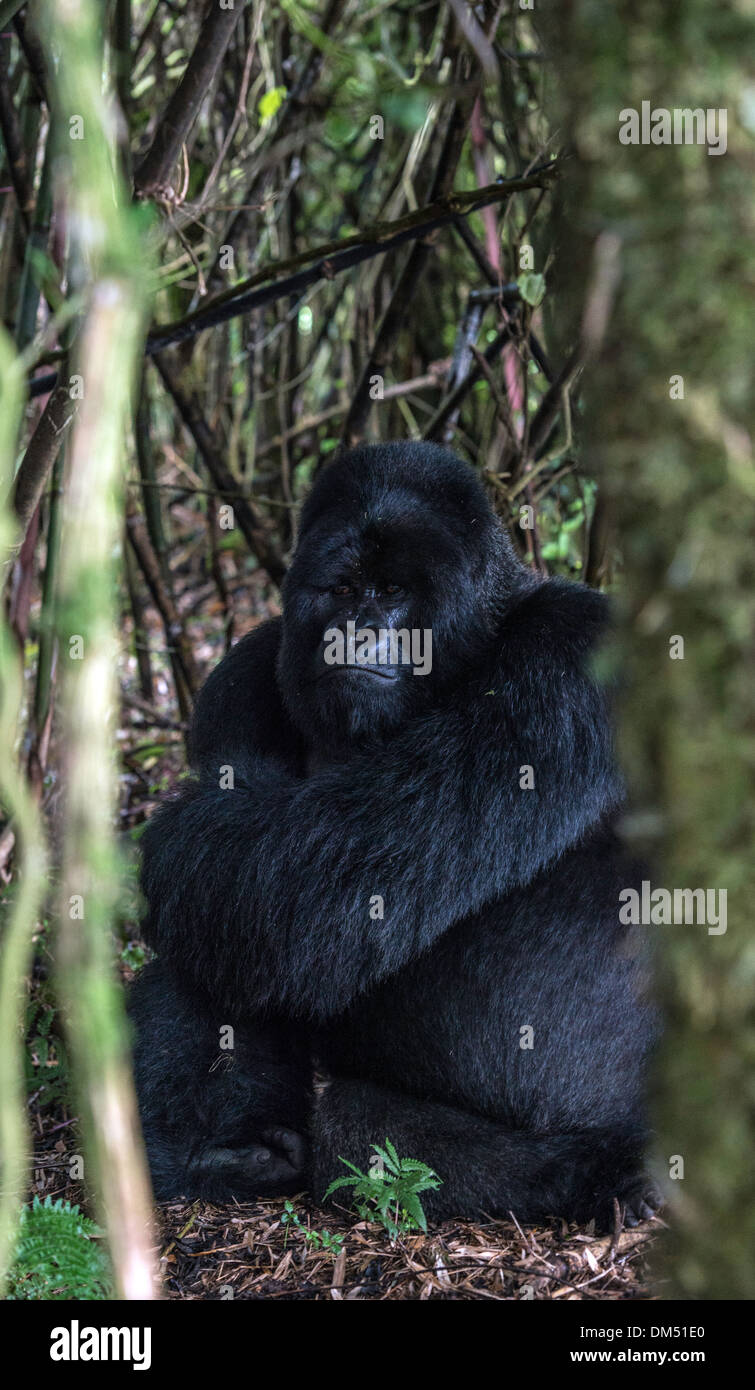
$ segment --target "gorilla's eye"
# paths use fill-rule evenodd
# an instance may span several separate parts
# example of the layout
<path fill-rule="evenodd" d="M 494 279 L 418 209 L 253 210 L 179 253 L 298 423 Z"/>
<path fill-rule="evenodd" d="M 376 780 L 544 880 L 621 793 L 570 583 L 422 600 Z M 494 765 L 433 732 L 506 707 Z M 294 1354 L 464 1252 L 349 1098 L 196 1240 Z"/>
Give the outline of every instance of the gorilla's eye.
<path fill-rule="evenodd" d="M 352 592 L 352 587 L 348 584 L 344 583 L 339 585 L 334 586 L 331 592 L 336 596 L 349 596 Z"/>
<path fill-rule="evenodd" d="M 394 596 L 402 592 L 402 586 L 395 584 L 389 584 L 384 586 L 382 592 L 387 596 Z"/>

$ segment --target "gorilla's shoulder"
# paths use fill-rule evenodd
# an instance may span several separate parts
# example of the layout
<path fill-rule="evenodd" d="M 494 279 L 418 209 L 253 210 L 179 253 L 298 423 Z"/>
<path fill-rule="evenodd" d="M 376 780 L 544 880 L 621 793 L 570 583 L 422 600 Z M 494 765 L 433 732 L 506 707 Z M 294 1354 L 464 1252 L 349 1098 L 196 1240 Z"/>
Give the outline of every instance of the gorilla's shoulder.
<path fill-rule="evenodd" d="M 536 649 L 542 656 L 551 659 L 578 659 L 598 645 L 611 626 L 612 612 L 610 603 L 605 595 L 582 584 L 553 577 L 525 590 L 507 611 L 500 631 L 504 649 L 513 641 L 520 649 Z"/>
<path fill-rule="evenodd" d="M 236 643 L 212 672 L 197 696 L 189 738 L 189 759 L 194 767 L 229 759 L 235 754 L 252 752 L 289 759 L 295 739 L 289 721 L 283 709 L 276 679 L 276 662 L 281 641 L 282 623 L 281 618 L 274 618 L 254 629 Z"/>

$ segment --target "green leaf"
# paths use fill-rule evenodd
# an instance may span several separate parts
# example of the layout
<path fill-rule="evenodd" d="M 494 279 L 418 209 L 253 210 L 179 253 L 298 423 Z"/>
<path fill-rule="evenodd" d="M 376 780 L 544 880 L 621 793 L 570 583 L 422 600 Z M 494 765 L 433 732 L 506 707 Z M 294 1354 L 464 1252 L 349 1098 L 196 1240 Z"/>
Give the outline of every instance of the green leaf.
<path fill-rule="evenodd" d="M 36 1196 L 32 1204 L 22 1209 L 17 1246 L 9 1281 L 8 1299 L 97 1300 L 113 1297 L 107 1256 L 94 1238 L 103 1234 L 94 1222 L 82 1216 L 78 1207 L 60 1199 L 53 1201 L 49 1196 L 42 1202 Z"/>
<path fill-rule="evenodd" d="M 287 94 L 286 86 L 278 86 L 265 92 L 258 102 L 258 113 L 260 124 L 264 124 L 273 118 L 281 106 Z"/>
<path fill-rule="evenodd" d="M 394 1144 L 387 1138 L 386 1139 L 385 1144 L 393 1162 L 396 1171 L 398 1172 L 401 1167 L 401 1162 Z"/>
<path fill-rule="evenodd" d="M 546 285 L 544 275 L 533 272 L 529 272 L 519 276 L 518 283 L 521 298 L 532 307 L 537 307 L 542 301 L 545 295 Z"/>
<path fill-rule="evenodd" d="M 333 1192 L 345 1186 L 353 1186 L 356 1180 L 352 1177 L 348 1176 L 344 1176 L 334 1180 L 327 1189 L 324 1195 L 325 1200 Z"/>
<path fill-rule="evenodd" d="M 424 1211 L 417 1195 L 415 1194 L 407 1194 L 404 1199 L 404 1209 L 411 1218 L 423 1232 L 427 1233 L 427 1220 Z"/>
<path fill-rule="evenodd" d="M 383 1163 L 394 1175 L 398 1175 L 399 1169 L 398 1157 L 394 1158 L 379 1145 L 373 1144 L 373 1149 Z M 370 1174 L 374 1178 L 380 1176 L 373 1173 Z M 395 1148 L 393 1152 L 395 1155 Z"/>

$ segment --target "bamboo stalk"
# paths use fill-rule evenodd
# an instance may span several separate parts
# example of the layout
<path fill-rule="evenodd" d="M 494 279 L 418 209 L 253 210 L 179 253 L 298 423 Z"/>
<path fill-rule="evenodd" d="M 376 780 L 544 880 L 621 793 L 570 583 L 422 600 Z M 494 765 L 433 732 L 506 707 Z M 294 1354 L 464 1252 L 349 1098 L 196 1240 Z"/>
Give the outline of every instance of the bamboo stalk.
<path fill-rule="evenodd" d="M 101 88 L 102 57 L 99 7 L 90 0 L 46 0 L 44 30 L 59 57 L 50 67 L 64 124 L 70 112 L 81 117 L 86 138 L 69 143 L 72 256 L 88 274 L 88 300 L 77 341 L 76 370 L 84 386 L 71 438 L 61 551 L 58 625 L 64 788 L 58 975 L 59 990 L 67 1014 L 76 1089 L 81 1109 L 88 1182 L 107 1228 L 118 1298 L 149 1299 L 156 1291 L 149 1229 L 150 1195 L 138 1126 L 121 993 L 112 976 L 112 929 L 120 893 L 120 867 L 113 834 L 116 793 L 112 716 L 116 701 L 117 552 L 121 537 L 125 431 L 145 326 L 144 263 L 146 249 L 128 200 L 113 149 L 113 125 Z"/>
<path fill-rule="evenodd" d="M 24 1194 L 28 1140 L 21 1041 L 26 994 L 26 977 L 30 966 L 32 938 L 46 887 L 46 856 L 39 813 L 19 766 L 17 751 L 18 724 L 23 690 L 23 676 L 18 649 L 6 621 L 4 609 L 0 609 L 0 801 L 12 822 L 16 848 L 17 894 L 4 928 L 0 956 L 0 1280 L 4 1283 L 14 1243 L 15 1218 Z M 15 520 L 9 497 L 18 424 L 21 411 L 21 372 L 5 333 L 0 333 L 0 374 L 3 380 L 3 408 L 0 412 L 0 552 L 11 551 L 16 539 Z"/>
<path fill-rule="evenodd" d="M 139 345 L 142 323 L 129 282 L 112 278 L 98 282 L 82 334 L 79 367 L 87 386 L 71 442 L 70 488 L 66 503 L 61 568 L 61 613 L 59 625 L 64 742 L 64 829 L 58 977 L 67 1008 L 78 1090 L 83 1103 L 87 1152 L 94 1171 L 90 1176 L 104 1211 L 120 1296 L 135 1299 L 152 1295 L 152 1275 L 147 1236 L 149 1196 L 141 1155 L 120 1000 L 111 977 L 111 929 L 119 897 L 119 867 L 111 827 L 115 788 L 112 711 L 116 704 L 113 552 L 120 532 L 115 490 L 126 413 L 129 407 L 129 381 L 123 354 L 133 359 Z M 70 643 L 82 638 L 81 660 Z"/>
<path fill-rule="evenodd" d="M 52 690 L 57 651 L 57 638 L 55 618 L 60 547 L 65 450 L 61 449 L 53 469 L 48 513 L 46 558 L 42 589 L 42 598 L 39 629 L 38 656 L 33 719 L 33 736 L 29 759 L 30 776 L 39 796 L 46 763 L 46 748 L 52 711 Z"/>

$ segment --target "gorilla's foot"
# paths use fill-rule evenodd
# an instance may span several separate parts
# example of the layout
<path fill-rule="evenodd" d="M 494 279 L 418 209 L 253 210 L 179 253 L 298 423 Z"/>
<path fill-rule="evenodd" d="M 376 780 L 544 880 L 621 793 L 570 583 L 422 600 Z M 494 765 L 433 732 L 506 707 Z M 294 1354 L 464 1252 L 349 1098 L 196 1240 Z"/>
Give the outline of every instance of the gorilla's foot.
<path fill-rule="evenodd" d="M 276 1127 L 265 1130 L 262 1135 L 263 1141 L 277 1151 L 283 1162 L 288 1164 L 292 1176 L 300 1179 L 304 1178 L 307 1155 L 307 1148 L 305 1140 L 299 1133 L 284 1127 Z"/>
<path fill-rule="evenodd" d="M 306 1161 L 306 1145 L 301 1135 L 286 1128 L 278 1127 L 263 1131 L 261 1142 L 237 1147 L 204 1146 L 187 1165 L 187 1181 L 195 1194 L 216 1201 L 224 1201 L 232 1199 L 249 1200 L 256 1197 L 296 1192 L 303 1186 Z"/>
<path fill-rule="evenodd" d="M 636 1178 L 629 1182 L 621 1194 L 619 1201 L 624 1228 L 634 1228 L 643 1221 L 653 1219 L 664 1206 L 664 1198 L 656 1183 L 647 1174 L 641 1174 Z"/>

